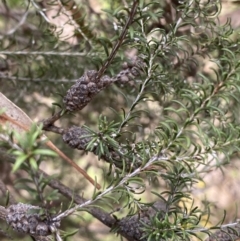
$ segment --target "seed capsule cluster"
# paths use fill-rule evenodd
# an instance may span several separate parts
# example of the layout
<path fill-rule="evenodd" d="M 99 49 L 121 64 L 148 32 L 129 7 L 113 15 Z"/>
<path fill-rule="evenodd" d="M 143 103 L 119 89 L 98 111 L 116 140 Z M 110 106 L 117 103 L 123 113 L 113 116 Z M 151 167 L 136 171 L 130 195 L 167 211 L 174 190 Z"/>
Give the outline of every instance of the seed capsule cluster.
<path fill-rule="evenodd" d="M 64 142 L 66 143 L 72 148 L 80 150 L 86 150 L 86 148 L 88 144 L 92 139 L 91 135 L 90 137 L 90 132 L 86 129 L 84 127 L 72 126 L 72 127 L 65 131 L 65 132 L 62 136 Z M 125 153 L 126 155 L 127 150 L 122 149 L 124 148 L 119 147 L 118 151 L 111 147 L 109 147 L 108 150 L 108 154 L 104 155 L 101 156 L 101 158 L 110 163 L 114 163 L 116 167 L 123 169 L 123 161 L 125 161 L 125 165 L 124 167 L 127 171 L 131 168 L 136 168 L 140 165 L 142 163 L 136 160 L 133 165 L 132 167 L 133 162 L 131 157 L 127 157 L 119 153 Z M 96 146 L 90 151 L 97 155 L 97 146 Z"/>
<path fill-rule="evenodd" d="M 133 79 L 140 74 L 140 68 L 135 64 L 128 63 L 124 63 L 123 66 L 123 70 L 120 71 L 113 79 L 114 82 L 118 82 L 123 84 L 128 82 Z"/>
<path fill-rule="evenodd" d="M 111 78 L 106 75 L 100 78 L 97 78 L 98 72 L 93 70 L 88 71 L 68 90 L 66 96 L 62 99 L 68 111 L 73 111 L 80 110 L 86 106 L 96 94 L 111 84 L 115 82 L 124 84 L 130 81 L 140 74 L 141 70 L 144 65 L 141 61 L 138 60 L 132 63 L 124 63 L 123 68 L 115 77 Z M 87 145 L 92 139 L 91 135 L 86 129 L 82 127 L 73 126 L 66 131 L 62 136 L 64 142 L 67 143 L 70 147 L 81 150 L 86 150 Z M 121 153 L 126 153 L 126 150 L 118 149 L 120 150 L 115 150 L 110 145 L 108 148 L 108 155 L 103 155 L 100 157 L 104 159 L 110 163 L 114 163 L 116 167 L 122 168 L 123 164 L 123 158 L 125 158 L 125 169 L 134 168 L 130 165 L 132 164 L 131 158 L 124 157 L 126 156 Z M 97 146 L 93 148 L 92 147 L 91 151 L 96 154 Z M 138 164 L 135 160 L 135 164 L 138 165 Z"/>
<path fill-rule="evenodd" d="M 224 241 L 239 240 L 239 235 L 236 234 L 239 233 L 239 226 L 235 226 L 233 230 L 230 229 L 226 229 L 220 230 L 210 236 L 206 241 Z M 236 230 L 235 232 L 234 230 L 235 228 Z"/>
<path fill-rule="evenodd" d="M 70 128 L 69 128 L 67 132 L 63 134 L 62 139 L 63 137 L 63 141 L 67 143 L 70 147 L 81 150 L 85 150 L 86 149 L 86 145 L 91 141 L 91 137 L 87 137 L 85 136 L 91 134 L 85 129 L 81 127 L 73 126 Z"/>
<path fill-rule="evenodd" d="M 153 206 L 147 207 L 147 206 L 138 213 L 132 216 L 128 216 L 118 221 L 118 226 L 120 231 L 126 234 L 129 238 L 129 240 L 136 240 L 147 241 L 146 235 L 143 239 L 144 234 L 145 234 L 143 230 L 144 224 L 151 226 L 152 225 L 151 220 L 154 216 L 161 220 L 163 220 L 165 216 L 167 207 L 165 203 L 162 201 L 158 201 L 153 204 Z M 162 240 L 164 239 L 160 239 L 158 240 Z"/>
<path fill-rule="evenodd" d="M 114 82 L 119 82 L 123 84 L 133 79 L 139 75 L 140 68 L 135 64 L 124 63 L 123 70 L 119 72 L 119 74 L 112 78 L 106 75 L 100 78 L 97 77 L 98 72 L 93 70 L 88 71 L 79 79 L 76 82 L 67 92 L 66 96 L 63 98 L 63 102 L 66 107 L 67 111 L 74 111 L 83 109 L 92 99 L 95 95 L 108 86 Z"/>
<path fill-rule="evenodd" d="M 88 71 L 79 79 L 77 81 L 67 92 L 66 96 L 63 98 L 63 102 L 65 105 L 67 110 L 70 111 L 80 110 L 86 106 L 96 94 L 100 92 L 101 90 L 110 85 L 113 81 L 110 77 L 104 75 L 101 79 L 97 79 L 97 71 L 91 70 L 89 71 Z"/>
<path fill-rule="evenodd" d="M 89 132 L 84 128 L 82 127 L 73 126 L 67 130 L 63 135 L 62 137 L 64 142 L 66 143 L 72 148 L 80 150 L 86 150 L 86 147 L 87 145 L 92 139 Z M 102 156 L 106 161 L 110 162 L 114 161 L 117 166 L 122 164 L 120 155 L 116 152 L 113 149 L 109 148 L 109 154 L 107 155 Z M 92 149 L 92 152 L 96 154 L 96 147 Z"/>
<path fill-rule="evenodd" d="M 21 233 L 32 234 L 30 235 L 46 236 L 51 234 L 51 227 L 50 229 L 51 222 L 50 222 L 45 218 L 44 220 L 43 217 L 38 212 L 42 209 L 39 207 L 21 203 L 20 203 L 9 206 L 7 209 L 7 213 L 6 220 L 8 224 L 9 225 L 15 230 Z M 57 222 L 54 223 L 55 227 L 59 227 L 61 223 Z"/>

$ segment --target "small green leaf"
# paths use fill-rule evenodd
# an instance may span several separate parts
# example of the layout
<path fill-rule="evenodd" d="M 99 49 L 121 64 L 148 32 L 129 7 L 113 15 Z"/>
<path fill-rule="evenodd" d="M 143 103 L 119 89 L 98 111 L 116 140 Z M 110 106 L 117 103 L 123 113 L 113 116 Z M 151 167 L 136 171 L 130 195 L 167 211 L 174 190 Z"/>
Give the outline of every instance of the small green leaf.
<path fill-rule="evenodd" d="M 28 155 L 24 154 L 22 155 L 17 158 L 15 163 L 14 164 L 12 171 L 13 172 L 17 171 L 25 160 L 28 158 Z"/>
<path fill-rule="evenodd" d="M 33 154 L 38 155 L 54 156 L 58 156 L 57 155 L 54 151 L 47 149 L 36 149 L 38 150 L 34 150 L 33 153 Z"/>
<path fill-rule="evenodd" d="M 38 166 L 36 160 L 34 158 L 30 158 L 29 162 L 31 167 L 34 169 L 32 170 L 38 170 Z"/>

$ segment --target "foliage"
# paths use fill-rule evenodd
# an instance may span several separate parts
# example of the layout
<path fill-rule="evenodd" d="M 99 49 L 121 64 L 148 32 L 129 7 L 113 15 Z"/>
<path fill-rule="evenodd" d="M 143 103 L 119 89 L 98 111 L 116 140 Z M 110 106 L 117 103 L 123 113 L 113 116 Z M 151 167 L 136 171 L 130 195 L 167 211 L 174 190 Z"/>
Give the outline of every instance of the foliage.
<path fill-rule="evenodd" d="M 220 169 L 224 172 L 224 168 L 232 163 L 239 150 L 239 137 L 240 57 L 239 37 L 232 28 L 229 21 L 220 26 L 217 19 L 221 11 L 221 2 L 192 0 L 180 1 L 104 1 L 104 11 L 98 13 L 88 1 L 64 1 L 57 0 L 40 2 L 32 0 L 3 2 L 1 9 L 7 12 L 1 18 L 2 23 L 9 22 L 1 36 L 0 45 L 1 91 L 28 113 L 42 120 L 39 127 L 34 126 L 24 137 L 18 134 L 5 133 L 10 139 L 4 139 L 2 146 L 10 145 L 15 159 L 12 167 L 17 184 L 28 192 L 28 197 L 21 196 L 21 201 L 42 206 L 46 211 L 46 216 L 52 221 L 63 220 L 61 236 L 66 240 L 74 240 L 79 237 L 73 229 L 79 228 L 80 237 L 89 235 L 89 240 L 101 240 L 92 234 L 85 234 L 78 224 L 79 220 L 72 214 L 79 214 L 85 218 L 81 225 L 89 230 L 86 211 L 98 218 L 96 213 L 101 212 L 112 220 L 111 224 L 101 221 L 110 228 L 114 235 L 119 234 L 129 240 L 189 240 L 206 239 L 215 229 L 232 227 L 233 222 L 222 226 L 224 219 L 220 220 L 218 224 L 211 224 L 210 220 L 212 216 L 211 205 L 207 200 L 199 200 L 194 194 L 197 185 L 211 172 Z M 86 152 L 96 155 L 94 167 L 96 173 L 95 182 L 100 182 L 102 190 L 93 189 L 87 185 L 85 180 L 70 186 L 72 196 L 53 186 L 52 178 L 38 172 L 44 165 L 59 169 L 58 181 L 69 182 L 69 166 L 60 163 L 59 158 L 51 159 L 55 154 L 44 147 L 40 137 L 42 133 L 41 128 L 46 131 L 58 133 L 65 143 L 59 137 L 54 142 L 72 158 L 79 159 L 79 150 L 84 160 Z M 105 89 L 101 88 L 96 96 L 89 98 L 87 106 L 72 113 L 63 102 L 63 98 L 76 80 L 85 81 L 87 77 L 86 70 L 95 70 L 97 74 L 95 78 L 97 83 L 111 78 L 111 85 Z M 41 98 L 50 96 L 53 106 L 45 108 L 36 98 L 36 92 L 40 94 Z M 160 201 L 165 208 L 160 210 L 153 205 Z M 78 202 L 73 198 L 82 193 L 84 199 Z M 52 21 L 54 18 L 65 23 L 61 26 Z M 127 229 L 132 225 L 137 225 L 134 232 Z M 59 118 L 61 122 L 61 128 L 54 123 Z M 234 234 L 235 225 L 228 233 Z M 75 98 L 73 89 L 70 98 Z M 17 87 L 19 94 L 13 92 Z M 27 177 L 21 173 L 25 170 Z"/>

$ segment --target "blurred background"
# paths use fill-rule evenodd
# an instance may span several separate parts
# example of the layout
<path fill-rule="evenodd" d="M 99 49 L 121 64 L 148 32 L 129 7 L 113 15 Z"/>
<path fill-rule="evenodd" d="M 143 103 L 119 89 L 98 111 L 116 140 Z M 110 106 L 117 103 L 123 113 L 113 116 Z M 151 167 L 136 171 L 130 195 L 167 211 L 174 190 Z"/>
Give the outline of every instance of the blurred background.
<path fill-rule="evenodd" d="M 1 0 L 0 5 L 0 91 L 25 112 L 33 120 L 37 122 L 49 117 L 62 103 L 62 97 L 73 83 L 82 76 L 85 70 L 98 69 L 106 56 L 104 47 L 109 48 L 116 32 L 116 22 L 109 16 L 108 12 L 112 12 L 120 7 L 127 6 L 132 2 L 125 0 L 71 0 L 67 1 L 59 0 L 25 0 Z M 212 170 L 202 176 L 202 181 L 196 183 L 192 194 L 201 207 L 203 200 L 211 201 L 213 215 L 209 221 L 209 226 L 218 222 L 223 216 L 223 209 L 227 212 L 225 222 L 232 222 L 239 213 L 240 194 L 239 153 L 237 152 L 231 158 L 231 163 L 216 170 Z M 80 126 L 84 124 L 96 130 L 100 114 L 107 116 L 113 120 L 117 118 L 112 109 L 119 111 L 123 108 L 127 108 L 129 102 L 134 101 L 134 95 L 138 90 L 138 85 L 131 83 L 125 88 L 119 85 L 113 85 L 96 96 L 91 103 L 80 112 L 62 119 L 55 124 L 65 128 L 74 125 Z M 63 228 L 68 231 L 78 230 L 73 240 L 91 241 L 110 240 L 122 240 L 109 232 L 109 229 L 90 215 L 82 212 L 81 216 L 73 216 L 64 221 Z M 56 159 L 44 160 L 40 167 L 50 175 L 55 175 L 59 180 L 79 194 L 83 193 L 86 198 L 91 196 L 93 189 L 74 169 L 62 160 Z M 98 159 L 95 155 L 74 150 L 68 147 L 57 134 L 46 133 L 53 143 L 93 177 L 96 176 L 99 183 L 102 183 L 103 173 L 108 171 L 108 165 Z M 29 194 L 20 180 L 26 178 L 26 174 L 22 171 L 12 174 L 10 163 L 0 162 L 0 177 L 18 202 L 31 203 L 32 198 Z M 230 22 L 236 32 L 230 36 L 236 38 L 240 24 L 240 1 L 227 0 L 222 2 L 219 18 L 215 23 L 222 25 Z M 155 102 L 140 103 L 148 111 L 147 115 L 142 115 L 139 121 L 142 125 L 138 135 L 147 137 L 156 126 L 161 118 L 163 107 Z M 188 82 L 195 81 L 196 73 L 200 71 L 207 75 L 213 74 L 212 69 L 216 65 L 207 58 L 197 57 L 198 66 L 188 61 L 189 68 L 181 73 Z M 173 7 L 179 4 L 177 0 L 162 1 L 162 18 L 152 20 L 152 28 L 157 27 L 167 29 L 175 19 Z M 134 58 L 138 52 L 134 49 L 122 49 L 118 54 L 117 59 Z M 107 74 L 113 76 L 122 69 L 117 60 L 109 68 Z M 68 203 L 60 194 L 53 205 L 58 206 L 62 203 Z M 144 200 L 150 202 L 150 191 L 146 190 Z M 156 183 L 155 189 L 164 189 L 164 183 Z M 95 39 L 105 41 L 104 45 L 96 44 Z M 188 28 L 180 30 L 179 35 L 187 33 Z M 234 110 L 234 103 L 232 103 L 235 115 L 239 116 L 239 110 Z M 21 240 L 27 241 L 32 238 L 23 236 Z M 0 235 L 0 239 L 4 241 L 9 239 Z M 5 199 L 1 197 L 2 203 Z"/>

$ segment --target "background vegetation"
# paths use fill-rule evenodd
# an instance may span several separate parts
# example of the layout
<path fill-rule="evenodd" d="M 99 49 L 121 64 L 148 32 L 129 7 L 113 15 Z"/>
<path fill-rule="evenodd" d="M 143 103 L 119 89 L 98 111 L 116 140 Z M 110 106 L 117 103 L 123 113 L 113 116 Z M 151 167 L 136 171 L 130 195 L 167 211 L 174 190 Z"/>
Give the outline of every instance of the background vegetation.
<path fill-rule="evenodd" d="M 217 230 L 216 234 L 226 240 L 237 239 L 239 211 L 239 148 L 240 138 L 239 119 L 240 75 L 239 44 L 239 1 L 188 0 L 184 1 L 112 0 L 99 1 L 91 0 L 56 0 L 44 1 L 3 0 L 0 5 L 0 91 L 38 124 L 39 128 L 32 126 L 29 132 L 13 135 L 9 125 L 2 124 L 0 139 L 1 205 L 8 207 L 9 203 L 26 203 L 43 208 L 44 218 L 51 221 L 57 216 L 61 218 L 60 236 L 65 240 L 174 240 L 205 240 Z M 41 138 L 41 129 L 59 149 L 80 166 L 101 186 L 99 190 L 91 184 L 70 164 L 49 150 Z M 9 236 L 20 238 L 18 233 L 7 228 L 6 221 L 2 220 L 3 227 L 1 240 L 9 240 Z M 22 233 L 21 240 L 50 240 L 50 237 L 32 237 Z M 10 195 L 9 202 L 6 192 L 8 188 Z"/>

